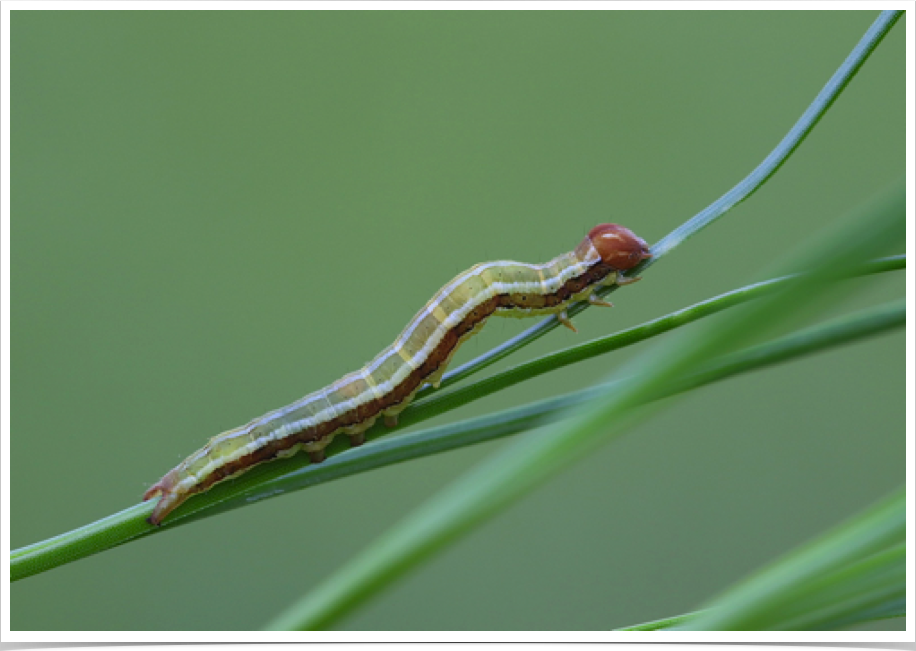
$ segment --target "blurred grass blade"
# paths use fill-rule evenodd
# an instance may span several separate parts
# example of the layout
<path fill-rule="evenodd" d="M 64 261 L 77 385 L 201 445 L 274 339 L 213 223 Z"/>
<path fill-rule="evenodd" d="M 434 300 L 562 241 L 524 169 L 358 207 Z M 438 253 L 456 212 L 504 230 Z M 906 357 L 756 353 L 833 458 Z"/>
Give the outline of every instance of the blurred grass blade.
<path fill-rule="evenodd" d="M 826 575 L 808 585 L 801 595 L 785 594 L 782 611 L 774 613 L 766 627 L 775 630 L 829 630 L 846 627 L 868 619 L 870 613 L 891 604 L 900 604 L 906 597 L 905 569 L 906 555 L 905 544 L 901 543 L 895 546 L 854 562 L 847 566 Z"/>
<path fill-rule="evenodd" d="M 906 616 L 905 581 L 905 545 L 899 544 L 825 576 L 821 581 L 825 588 L 809 589 L 812 594 L 808 598 L 791 603 L 795 618 L 784 618 L 777 628 L 781 630 L 835 630 L 879 620 Z M 671 629 L 678 627 L 683 630 L 691 627 L 688 623 L 708 614 L 708 609 L 618 629 L 622 631 L 645 631 Z"/>
<path fill-rule="evenodd" d="M 613 383 L 593 387 L 480 417 L 377 441 L 345 455 L 334 457 L 322 464 L 305 466 L 297 473 L 284 475 L 258 484 L 258 491 L 287 491 L 289 482 L 299 475 L 300 487 L 312 485 L 404 461 L 496 439 L 544 425 L 570 413 L 570 409 L 625 384 L 630 377 Z M 900 300 L 834 319 L 768 342 L 722 357 L 702 366 L 698 371 L 667 386 L 663 392 L 652 397 L 659 399 L 704 386 L 743 373 L 759 369 L 903 327 L 906 319 L 905 301 Z M 215 513 L 239 507 L 239 500 L 218 505 L 196 517 L 207 517 Z"/>
<path fill-rule="evenodd" d="M 793 279 L 782 292 L 753 304 L 705 330 L 680 336 L 639 356 L 614 376 L 625 381 L 588 403 L 569 421 L 550 425 L 510 444 L 421 506 L 338 572 L 273 622 L 272 629 L 325 628 L 369 596 L 443 546 L 505 507 L 603 442 L 618 436 L 646 413 L 635 408 L 661 394 L 671 384 L 789 317 L 803 305 L 830 290 L 850 266 L 864 264 L 868 258 L 887 252 L 888 248 L 905 246 L 905 186 L 901 181 L 794 255 L 784 266 L 788 271 L 807 266 L 811 272 Z"/>
<path fill-rule="evenodd" d="M 900 602 L 905 596 L 905 530 L 906 526 L 905 491 L 901 489 L 866 512 L 818 539 L 805 545 L 725 592 L 711 602 L 702 614 L 676 626 L 681 630 L 774 630 L 823 629 L 849 625 Z"/>
<path fill-rule="evenodd" d="M 881 13 L 795 124 L 765 159 L 749 174 L 721 197 L 664 237 L 652 247 L 653 258 L 645 261 L 629 272 L 628 276 L 636 276 L 668 254 L 681 244 L 756 192 L 786 161 L 805 139 L 836 100 L 875 49 L 903 14 L 901 10 L 881 11 Z M 548 333 L 560 324 L 552 315 L 513 338 L 455 369 L 445 374 L 440 385 L 443 389 L 491 365 Z M 567 310 L 571 317 L 590 307 L 588 303 L 578 303 Z M 431 394 L 435 389 L 428 387 L 418 392 L 417 399 Z M 599 295 L 604 296 L 616 290 L 615 286 L 598 291 Z"/>
<path fill-rule="evenodd" d="M 620 631 L 648 631 L 665 630 L 694 619 L 703 613 L 703 611 L 698 611 L 687 613 L 680 615 L 647 622 L 637 625 L 616 629 Z"/>
<path fill-rule="evenodd" d="M 730 617 L 738 620 L 743 591 L 751 608 L 744 608 L 744 618 L 757 617 L 753 629 L 802 630 L 835 630 L 873 621 L 906 616 L 906 547 L 904 543 L 905 492 L 901 489 L 864 514 L 762 570 L 753 577 L 722 594 L 708 609 L 619 629 L 625 631 L 654 631 L 667 629 L 694 630 L 722 629 Z M 767 602 L 776 604 L 776 608 L 767 609 Z M 884 544 L 900 540 L 883 550 Z"/>

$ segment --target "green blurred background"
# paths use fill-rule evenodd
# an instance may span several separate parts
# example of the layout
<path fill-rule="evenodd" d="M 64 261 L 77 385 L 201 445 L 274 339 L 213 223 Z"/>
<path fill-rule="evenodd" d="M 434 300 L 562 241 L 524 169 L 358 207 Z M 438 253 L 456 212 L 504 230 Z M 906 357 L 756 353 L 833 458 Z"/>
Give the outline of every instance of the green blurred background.
<path fill-rule="evenodd" d="M 14 549 L 132 506 L 151 483 L 211 436 L 327 384 L 373 357 L 446 280 L 476 262 L 499 258 L 539 262 L 571 248 L 598 221 L 619 221 L 653 242 L 712 201 L 756 166 L 793 124 L 875 18 L 878 12 L 407 12 L 13 11 L 12 16 L 12 214 L 14 301 L 11 534 Z M 351 629 L 609 629 L 688 611 L 758 566 L 869 505 L 904 481 L 904 333 L 898 333 L 692 393 L 436 557 L 342 623 Z M 138 541 L 12 585 L 13 629 L 257 629 L 434 492 L 503 444 L 499 442 L 347 478 Z M 512 358 L 508 364 L 615 331 L 746 283 L 780 255 L 904 174 L 905 31 L 902 19 L 796 154 L 757 195 L 653 268 L 639 285 L 614 294 L 615 310 L 591 310 L 577 319 L 580 336 L 559 330 Z M 637 347 L 520 385 L 436 421 L 457 420 L 586 386 L 641 349 Z M 837 313 L 903 296 L 905 278 L 900 272 L 853 282 Z M 532 324 L 498 319 L 461 350 L 459 364 Z"/>

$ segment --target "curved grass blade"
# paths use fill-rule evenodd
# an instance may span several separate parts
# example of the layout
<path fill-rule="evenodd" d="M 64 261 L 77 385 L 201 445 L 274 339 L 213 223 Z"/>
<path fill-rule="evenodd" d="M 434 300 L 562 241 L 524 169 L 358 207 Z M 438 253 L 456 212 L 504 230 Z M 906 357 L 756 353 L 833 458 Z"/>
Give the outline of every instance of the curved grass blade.
<path fill-rule="evenodd" d="M 635 277 L 667 255 L 681 244 L 756 192 L 788 159 L 806 138 L 902 15 L 903 11 L 881 11 L 881 13 L 795 124 L 764 160 L 748 175 L 725 194 L 667 235 L 651 247 L 652 257 L 628 272 L 628 276 Z M 444 375 L 439 390 L 443 389 L 495 363 L 543 336 L 560 325 L 555 316 L 551 316 L 500 345 Z M 567 311 L 570 316 L 575 316 L 590 306 L 587 302 L 575 305 Z M 428 387 L 416 393 L 418 399 L 430 394 L 437 389 Z M 610 287 L 598 292 L 601 297 L 613 292 L 617 287 Z"/>
<path fill-rule="evenodd" d="M 900 489 L 871 509 L 812 542 L 805 545 L 723 593 L 699 616 L 677 626 L 679 630 L 786 630 L 832 628 L 857 622 L 856 614 L 878 611 L 905 598 L 905 534 L 906 524 L 905 491 Z"/>
<path fill-rule="evenodd" d="M 759 571 L 756 576 L 729 590 L 716 600 L 730 606 L 731 593 L 748 591 L 747 583 L 752 581 L 763 587 L 768 580 L 774 584 L 769 601 L 777 604 L 767 612 L 765 590 L 759 587 L 755 627 L 773 630 L 835 630 L 877 620 L 905 616 L 905 546 L 903 542 L 904 492 L 900 490 L 850 523 L 844 524 L 797 551 Z M 676 629 L 687 630 L 710 626 L 709 621 L 716 617 L 725 617 L 729 613 L 716 612 L 716 605 L 706 609 L 619 629 L 623 631 Z M 809 572 L 814 565 L 807 559 L 797 557 L 806 554 L 816 556 L 815 561 L 829 561 L 831 569 L 818 576 L 796 576 L 793 561 Z M 876 542 L 864 540 L 887 528 L 891 520 L 896 521 L 896 531 Z M 858 535 L 849 540 L 848 532 L 856 527 L 858 522 Z M 893 543 L 889 547 L 881 548 L 885 542 Z M 889 501 L 893 508 L 884 509 Z"/>

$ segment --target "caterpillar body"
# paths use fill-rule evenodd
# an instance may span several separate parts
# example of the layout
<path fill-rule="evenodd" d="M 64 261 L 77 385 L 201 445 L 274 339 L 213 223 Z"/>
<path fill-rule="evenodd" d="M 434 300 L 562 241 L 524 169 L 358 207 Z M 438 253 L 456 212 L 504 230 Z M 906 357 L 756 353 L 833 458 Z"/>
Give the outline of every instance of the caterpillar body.
<path fill-rule="evenodd" d="M 238 475 L 260 463 L 306 451 L 314 464 L 324 460 L 324 449 L 337 435 L 346 434 L 354 447 L 364 443 L 364 432 L 381 416 L 390 427 L 396 424 L 398 415 L 425 383 L 437 386 L 451 359 L 462 343 L 481 329 L 490 316 L 523 317 L 556 313 L 562 323 L 575 331 L 565 311 L 571 303 L 586 300 L 597 305 L 609 305 L 593 293 L 600 286 L 635 282 L 639 278 L 626 278 L 620 274 L 651 256 L 647 244 L 627 228 L 614 224 L 599 224 L 573 249 L 540 266 L 504 260 L 476 265 L 447 283 L 408 324 L 395 341 L 363 368 L 291 404 L 210 439 L 206 445 L 176 466 L 145 493 L 144 501 L 161 495 L 148 521 L 155 526 L 192 495 L 206 491 L 215 484 Z"/>

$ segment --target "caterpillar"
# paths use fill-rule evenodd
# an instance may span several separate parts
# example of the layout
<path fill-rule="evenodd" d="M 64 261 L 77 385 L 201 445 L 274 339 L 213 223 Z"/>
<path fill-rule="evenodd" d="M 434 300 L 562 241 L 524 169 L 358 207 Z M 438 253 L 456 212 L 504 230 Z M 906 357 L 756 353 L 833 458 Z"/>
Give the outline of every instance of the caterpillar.
<path fill-rule="evenodd" d="M 407 406 L 421 386 L 430 384 L 437 388 L 448 364 L 461 344 L 479 331 L 490 316 L 525 317 L 555 313 L 562 324 L 575 331 L 566 311 L 572 303 L 585 300 L 595 305 L 610 306 L 593 292 L 601 286 L 630 284 L 640 279 L 621 275 L 651 256 L 647 243 L 627 228 L 612 223 L 595 226 L 575 249 L 540 265 L 500 261 L 477 264 L 445 285 L 414 317 L 395 341 L 365 366 L 323 389 L 239 427 L 219 434 L 160 479 L 142 496 L 144 501 L 161 496 L 147 522 L 158 527 L 166 516 L 191 496 L 206 491 L 215 484 L 237 476 L 260 463 L 306 451 L 312 463 L 324 461 L 324 449 L 338 435 L 347 434 L 353 447 L 365 443 L 365 432 L 381 415 L 388 426 L 396 426 L 398 414 Z"/>

